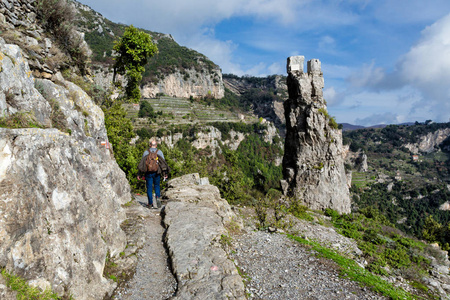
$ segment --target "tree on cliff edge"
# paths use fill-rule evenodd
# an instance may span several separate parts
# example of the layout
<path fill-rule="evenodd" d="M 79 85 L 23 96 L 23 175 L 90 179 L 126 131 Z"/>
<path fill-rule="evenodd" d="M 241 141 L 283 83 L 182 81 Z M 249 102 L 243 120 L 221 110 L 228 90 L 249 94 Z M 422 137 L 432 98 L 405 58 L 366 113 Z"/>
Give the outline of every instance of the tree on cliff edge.
<path fill-rule="evenodd" d="M 115 58 L 113 82 L 115 82 L 116 74 L 125 75 L 127 80 L 127 84 L 125 88 L 125 93 L 128 99 L 132 102 L 138 103 L 141 96 L 139 84 L 142 79 L 142 74 L 145 70 L 144 66 L 147 64 L 149 58 L 156 54 L 158 50 L 156 45 L 152 43 L 151 36 L 148 34 L 139 30 L 132 25 L 125 29 L 125 32 L 121 39 L 114 45 L 113 49 L 117 52 L 117 56 Z"/>

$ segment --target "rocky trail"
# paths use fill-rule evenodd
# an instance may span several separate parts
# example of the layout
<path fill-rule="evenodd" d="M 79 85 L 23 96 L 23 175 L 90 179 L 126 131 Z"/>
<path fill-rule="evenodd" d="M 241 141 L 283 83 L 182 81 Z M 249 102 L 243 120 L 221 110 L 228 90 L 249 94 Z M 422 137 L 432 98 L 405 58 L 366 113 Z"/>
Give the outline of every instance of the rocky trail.
<path fill-rule="evenodd" d="M 108 299 L 122 300 L 167 299 L 175 300 L 202 299 L 321 299 L 327 300 L 338 299 L 386 299 L 386 298 L 355 282 L 340 276 L 338 266 L 332 261 L 322 257 L 308 247 L 291 240 L 282 231 L 270 232 L 258 230 L 254 209 L 242 207 L 231 207 L 225 200 L 221 199 L 217 187 L 210 185 L 206 178 L 199 178 L 198 174 L 191 174 L 169 181 L 162 209 L 150 209 L 144 206 L 147 202 L 145 196 L 136 195 L 133 200 L 125 204 L 126 218 L 121 227 L 126 234 L 127 248 L 112 260 L 107 257 L 104 277 L 113 283 L 116 276 L 121 284 Z M 319 224 L 287 216 L 285 221 L 293 227 L 289 228 L 303 238 L 316 241 L 350 257 L 359 262 L 359 250 L 354 241 L 339 234 L 333 229 Z M 0 299 L 15 299 L 15 294 L 10 292 L 0 277 Z"/>
<path fill-rule="evenodd" d="M 163 202 L 163 217 L 161 209 L 149 209 L 144 206 L 147 202 L 146 196 L 136 196 L 127 209 L 128 225 L 123 229 L 127 232 L 128 246 L 125 256 L 135 252 L 135 272 L 124 286 L 118 288 L 112 298 L 121 300 L 130 299 L 386 299 L 354 282 L 340 277 L 338 269 L 333 262 L 316 256 L 303 246 L 289 239 L 282 234 L 257 231 L 249 219 L 250 214 L 239 212 L 230 208 L 226 202 L 220 202 L 215 195 L 215 187 L 208 184 L 186 184 L 190 179 L 185 178 L 177 183 L 172 183 L 172 187 L 166 194 L 172 200 Z M 325 236 L 350 252 L 354 251 L 354 245 L 344 237 L 340 237 L 333 231 L 299 223 L 299 233 L 324 240 Z M 228 230 L 240 222 L 242 230 Z M 230 236 L 231 242 L 224 244 L 224 236 Z"/>
<path fill-rule="evenodd" d="M 118 289 L 113 299 L 130 300 L 153 299 L 167 299 L 174 295 L 177 286 L 176 281 L 170 269 L 170 265 L 168 255 L 164 243 L 164 237 L 165 229 L 162 223 L 161 214 L 162 209 L 150 209 L 146 207 L 147 201 L 147 196 L 136 195 L 134 202 L 128 211 L 127 215 L 135 220 L 131 226 L 132 230 L 127 230 L 131 234 L 129 242 L 130 245 L 142 244 L 142 248 L 137 251 L 137 261 L 135 273 L 131 280 L 127 283 L 125 287 Z"/>

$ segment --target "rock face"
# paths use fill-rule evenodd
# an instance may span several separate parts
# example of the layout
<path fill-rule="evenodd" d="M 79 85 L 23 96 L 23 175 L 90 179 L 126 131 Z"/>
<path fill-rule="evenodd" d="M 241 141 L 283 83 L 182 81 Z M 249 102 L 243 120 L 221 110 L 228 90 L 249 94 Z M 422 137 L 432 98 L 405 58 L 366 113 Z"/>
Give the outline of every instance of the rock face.
<path fill-rule="evenodd" d="M 209 71 L 199 72 L 194 69 L 184 70 L 184 75 L 179 71 L 166 75 L 156 83 L 145 83 L 141 88 L 142 97 L 147 98 L 155 98 L 160 94 L 181 98 L 197 98 L 209 96 L 219 99 L 224 97 L 224 88 L 221 71 L 218 67 L 210 73 Z M 93 72 L 93 79 L 96 85 L 106 90 L 111 88 L 112 83 L 113 73 L 111 69 L 100 66 L 97 66 Z M 123 86 L 125 83 L 124 79 L 120 77 L 117 78 L 122 81 Z"/>
<path fill-rule="evenodd" d="M 167 228 L 166 237 L 166 242 L 172 262 L 172 268 L 178 283 L 177 293 L 173 299 L 245 299 L 245 292 L 244 285 L 233 262 L 227 258 L 227 254 L 222 248 L 220 244 L 221 237 L 228 234 L 226 227 L 238 227 L 242 226 L 226 201 L 220 198 L 220 193 L 217 187 L 210 185 L 207 179 L 200 178 L 198 174 L 190 174 L 169 181 L 165 196 L 171 200 L 165 207 L 164 222 Z"/>
<path fill-rule="evenodd" d="M 283 102 L 287 97 L 287 87 L 285 77 L 279 75 L 271 76 L 264 78 L 259 78 L 259 80 L 253 80 L 247 77 L 241 77 L 226 75 L 223 77 L 224 86 L 236 95 L 242 95 L 252 90 L 265 91 L 272 91 L 283 100 L 267 101 L 253 101 L 252 106 L 252 110 L 257 116 L 262 117 L 273 122 L 278 127 L 284 136 L 284 128 L 278 125 L 285 124 Z"/>
<path fill-rule="evenodd" d="M 368 168 L 367 155 L 361 149 L 357 152 L 354 152 L 348 151 L 345 156 L 345 160 L 348 164 L 352 165 L 354 169 L 355 169 L 359 172 L 367 172 Z"/>
<path fill-rule="evenodd" d="M 204 126 L 201 131 L 200 131 L 195 134 L 195 138 L 196 138 L 192 144 L 195 148 L 200 149 L 204 149 L 208 147 L 210 147 L 212 152 L 212 155 L 215 156 L 215 151 L 218 146 L 219 148 L 219 141 L 221 141 L 222 137 L 221 132 L 216 128 L 212 126 Z"/>
<path fill-rule="evenodd" d="M 115 287 L 102 276 L 107 252 L 112 256 L 116 256 L 125 248 L 126 242 L 125 236 L 119 226 L 125 217 L 120 206 L 130 200 L 129 186 L 123 173 L 116 164 L 94 138 L 80 141 L 55 129 L 0 129 L 0 210 L 2 217 L 0 221 L 0 265 L 44 288 L 51 287 L 59 294 L 71 293 L 78 299 L 99 299 Z"/>
<path fill-rule="evenodd" d="M 102 276 L 107 255 L 114 257 L 124 250 L 127 240 L 120 226 L 125 217 L 121 205 L 131 200 L 129 183 L 110 153 L 102 144 L 107 138 L 103 113 L 83 90 L 56 73 L 52 78 L 55 82 L 44 79 L 35 79 L 29 70 L 28 62 L 18 46 L 7 44 L 0 38 L 0 103 L 3 116 L 7 118 L 24 114 L 32 115 L 34 123 L 42 128 L 0 129 L 0 266 L 26 279 L 29 283 L 44 288 L 51 288 L 61 296 L 72 296 L 76 299 L 101 299 L 114 289 L 116 283 Z"/>
<path fill-rule="evenodd" d="M 429 153 L 433 152 L 437 150 L 440 144 L 450 137 L 450 127 L 445 129 L 440 129 L 434 132 L 428 134 L 422 137 L 418 143 L 414 144 L 406 144 L 405 147 L 410 150 L 414 154 L 419 154 L 419 152 L 425 153 Z"/>
<path fill-rule="evenodd" d="M 349 192 L 345 172 L 341 131 L 332 127 L 327 111 L 322 91 L 324 84 L 320 61 L 316 59 L 308 61 L 307 73 L 303 72 L 304 56 L 288 57 L 287 69 L 288 73 L 287 84 L 290 98 L 284 103 L 286 122 L 285 152 L 283 159 L 283 174 L 285 181 L 283 185 L 285 194 L 296 198 L 312 209 L 319 209 L 331 208 L 343 213 L 350 213 L 350 207 Z"/>
<path fill-rule="evenodd" d="M 206 125 L 199 128 L 199 130 L 193 137 L 189 135 L 184 135 L 181 133 L 174 133 L 176 134 L 161 137 L 161 141 L 165 143 L 170 147 L 172 147 L 181 139 L 189 140 L 193 138 L 191 145 L 197 149 L 209 149 L 211 156 L 215 157 L 218 150 L 221 154 L 220 144 L 222 144 L 233 151 L 237 150 L 240 144 L 250 134 L 232 130 L 230 130 L 226 139 L 220 130 L 213 126 Z M 262 140 L 270 144 L 272 144 L 275 138 L 280 141 L 278 145 L 282 147 L 280 136 L 276 128 L 273 123 L 263 119 L 261 124 L 265 124 L 267 128 L 257 132 Z M 281 163 L 275 164 L 280 165 Z"/>
<path fill-rule="evenodd" d="M 2 37 L 10 44 L 14 44 L 19 45 L 24 53 L 33 74 L 34 78 L 43 78 L 50 79 L 60 69 L 68 67 L 71 61 L 71 56 L 54 42 L 56 36 L 52 36 L 40 25 L 38 17 L 38 2 L 34 0 L 2 0 L 0 3 L 0 31 L 2 31 Z M 88 58 L 92 52 L 87 44 L 84 40 L 84 34 L 70 28 L 70 33 L 66 38 L 72 41 L 79 40 L 80 44 L 77 46 L 78 54 L 85 55 L 84 68 L 89 60 Z M 86 67 L 86 73 L 90 73 Z M 73 68 L 78 68 L 72 65 Z"/>
<path fill-rule="evenodd" d="M 209 73 L 208 71 L 204 72 L 198 72 L 194 69 L 190 69 L 186 70 L 184 75 L 179 71 L 169 74 L 155 84 L 145 84 L 142 88 L 142 96 L 145 98 L 155 98 L 157 94 L 165 94 L 173 97 L 190 98 L 191 96 L 195 98 L 204 97 L 209 95 L 217 99 L 224 98 L 224 88 L 221 70 L 218 68 Z"/>
<path fill-rule="evenodd" d="M 282 91 L 287 92 L 287 87 L 283 76 L 276 75 L 274 76 L 270 76 L 263 81 L 259 84 L 256 84 L 244 76 L 240 78 L 235 76 L 226 76 L 224 79 L 224 85 L 232 92 L 238 95 L 241 95 L 253 88 L 264 89 L 270 89 Z"/>
<path fill-rule="evenodd" d="M 16 45 L 6 44 L 4 40 L 0 37 L 0 117 L 14 114 L 20 112 L 30 113 L 37 123 L 43 126 L 51 126 L 50 116 L 51 110 L 50 106 L 40 93 L 34 87 L 34 78 L 30 69 L 28 63 L 24 63 L 25 59 L 20 48 Z M 15 73 L 15 77 L 10 75 Z"/>

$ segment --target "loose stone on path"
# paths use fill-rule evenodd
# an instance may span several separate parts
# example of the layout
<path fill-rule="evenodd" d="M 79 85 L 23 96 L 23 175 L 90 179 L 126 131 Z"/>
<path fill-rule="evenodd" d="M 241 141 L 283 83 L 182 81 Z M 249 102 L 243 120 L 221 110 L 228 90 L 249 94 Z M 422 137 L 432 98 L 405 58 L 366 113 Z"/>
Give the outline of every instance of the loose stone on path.
<path fill-rule="evenodd" d="M 387 299 L 363 287 L 357 283 L 340 277 L 334 262 L 316 257 L 303 247 L 295 242 L 280 234 L 272 234 L 260 231 L 252 232 L 233 237 L 232 250 L 230 256 L 246 276 L 246 290 L 251 299 L 321 299 L 325 300 L 340 299 Z"/>

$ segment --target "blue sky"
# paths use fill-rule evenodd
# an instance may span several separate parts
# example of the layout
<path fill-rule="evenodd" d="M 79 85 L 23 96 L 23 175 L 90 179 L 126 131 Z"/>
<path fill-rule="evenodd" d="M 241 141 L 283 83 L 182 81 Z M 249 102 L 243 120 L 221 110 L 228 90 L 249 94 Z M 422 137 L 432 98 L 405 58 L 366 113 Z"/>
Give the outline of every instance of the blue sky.
<path fill-rule="evenodd" d="M 330 114 L 336 116 L 337 121 L 362 125 L 391 124 L 431 119 L 435 121 L 448 122 L 450 118 L 450 0 L 350 0 L 346 1 L 302 0 L 232 0 L 222 1 L 200 0 L 127 0 L 80 0 L 110 20 L 172 35 L 179 44 L 192 48 L 204 54 L 221 67 L 223 72 L 241 75 L 263 76 L 273 74 L 286 74 L 286 57 L 294 55 L 304 55 L 306 60 L 316 58 L 321 61 L 325 80 L 324 92 Z"/>

